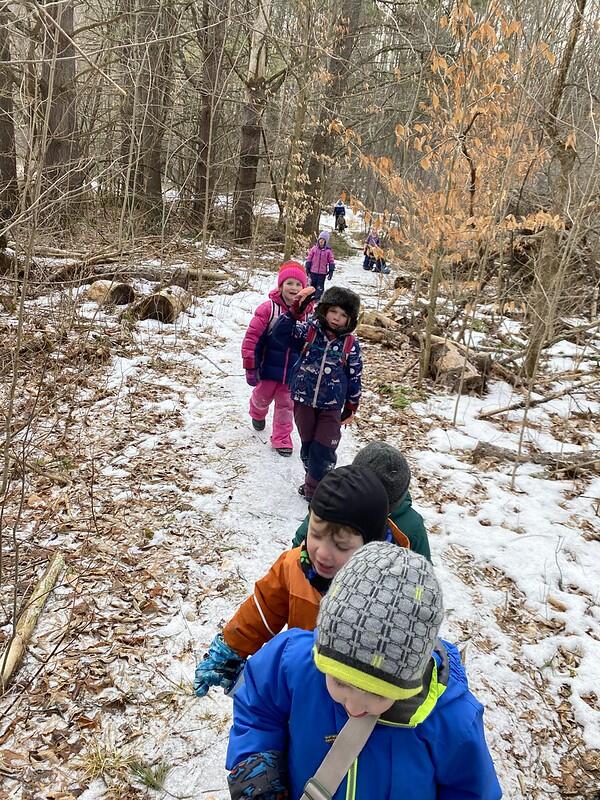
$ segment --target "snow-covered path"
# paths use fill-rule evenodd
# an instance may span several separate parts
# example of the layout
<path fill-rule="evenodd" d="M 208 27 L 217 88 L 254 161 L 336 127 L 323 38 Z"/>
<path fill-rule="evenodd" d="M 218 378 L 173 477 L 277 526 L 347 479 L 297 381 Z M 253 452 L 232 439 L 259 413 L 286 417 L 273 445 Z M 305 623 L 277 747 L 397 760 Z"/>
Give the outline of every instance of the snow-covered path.
<path fill-rule="evenodd" d="M 78 599 L 94 608 L 96 629 L 86 627 L 71 654 L 81 665 L 106 663 L 102 678 L 76 694 L 85 718 L 96 719 L 71 765 L 87 772 L 82 800 L 107 799 L 107 786 L 126 783 L 128 769 L 106 767 L 108 755 L 169 767 L 164 786 L 171 796 L 227 800 L 224 764 L 231 703 L 218 689 L 199 701 L 190 690 L 195 664 L 218 629 L 289 542 L 307 507 L 295 490 L 304 475 L 297 456 L 285 460 L 270 449 L 267 432 L 253 433 L 246 410 L 249 393 L 240 361 L 240 343 L 252 313 L 274 283 L 274 272 L 254 273 L 251 291 L 202 297 L 176 327 L 140 322 L 136 333 L 139 355 L 115 359 L 105 384 L 84 395 L 77 419 L 85 424 L 87 453 L 95 468 L 95 535 L 82 550 L 76 529 L 67 528 L 60 542 L 78 553 Z M 474 467 L 466 458 L 479 439 L 515 448 L 519 431 L 474 420 L 481 407 L 502 405 L 509 387 L 498 383 L 484 399 L 462 398 L 456 428 L 450 424 L 456 397 L 437 395 L 402 412 L 372 391 L 375 384 L 367 346 L 365 356 L 369 400 L 378 410 L 362 428 L 345 430 L 338 453 L 340 465 L 351 461 L 360 444 L 359 431 L 377 435 L 404 448 L 414 470 L 413 498 L 429 529 L 433 558 L 444 586 L 447 615 L 443 636 L 468 645 L 466 659 L 472 689 L 486 706 L 486 730 L 507 799 L 540 800 L 559 795 L 568 782 L 569 758 L 581 761 L 586 748 L 600 748 L 600 709 L 596 692 L 600 681 L 599 540 L 584 534 L 583 519 L 593 528 L 593 499 L 600 497 L 600 478 L 581 491 L 573 481 L 550 481 L 536 475 L 540 468 L 520 467 L 515 491 L 510 490 L 507 466 Z M 338 263 L 334 282 L 356 289 L 369 307 L 379 305 L 388 279 L 363 272 L 359 255 Z M 547 414 L 564 412 L 566 401 L 548 405 L 535 416 L 547 447 Z M 411 428 L 421 428 L 421 448 L 405 450 Z M 60 611 L 61 593 L 49 603 L 49 618 Z M 55 674 L 48 681 L 56 696 L 60 682 Z M 63 598 L 75 589 L 65 586 Z"/>

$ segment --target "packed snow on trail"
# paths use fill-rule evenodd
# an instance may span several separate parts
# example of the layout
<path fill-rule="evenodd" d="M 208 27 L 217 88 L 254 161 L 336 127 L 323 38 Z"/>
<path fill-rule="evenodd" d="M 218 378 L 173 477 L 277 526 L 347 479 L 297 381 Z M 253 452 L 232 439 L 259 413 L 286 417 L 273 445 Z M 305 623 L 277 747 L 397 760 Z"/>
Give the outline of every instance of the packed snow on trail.
<path fill-rule="evenodd" d="M 35 704 L 29 716 L 18 696 L 10 710 L 15 723 L 3 730 L 2 747 L 19 755 L 35 745 L 55 783 L 87 800 L 115 797 L 124 785 L 148 786 L 148 774 L 160 775 L 158 796 L 227 799 L 225 755 L 232 702 L 219 688 L 198 700 L 192 690 L 194 669 L 213 637 L 292 538 L 308 507 L 296 491 L 303 478 L 296 436 L 294 456 L 284 459 L 269 447 L 270 416 L 264 433 L 253 432 L 247 410 L 249 394 L 240 360 L 240 344 L 253 311 L 274 285 L 274 273 L 262 270 L 252 275 L 251 290 L 200 297 L 175 327 L 148 321 L 136 325 L 136 352 L 113 357 L 104 384 L 82 388 L 72 424 L 81 437 L 87 468 L 93 463 L 94 523 L 76 524 L 87 498 L 56 489 L 49 502 L 66 502 L 61 528 L 47 528 L 37 544 L 73 553 L 68 577 L 50 598 L 30 651 L 37 664 L 26 667 L 31 677 L 57 647 L 56 620 L 78 631 L 35 680 L 42 683 L 48 705 Z M 483 398 L 432 394 L 400 411 L 376 390 L 375 345 L 364 346 L 365 392 L 361 418 L 343 434 L 337 464 L 349 463 L 362 444 L 379 437 L 403 449 L 413 469 L 413 504 L 425 516 L 435 565 L 444 588 L 446 615 L 441 634 L 462 647 L 472 691 L 485 706 L 486 733 L 506 798 L 540 799 L 560 794 L 571 770 L 595 768 L 595 752 L 600 749 L 600 606 L 599 476 L 588 481 L 549 479 L 536 464 L 519 464 L 512 483 L 513 463 L 473 463 L 470 456 L 478 440 L 517 450 L 522 412 L 512 411 L 502 422 L 477 420 L 480 410 L 505 405 L 515 390 L 497 381 Z M 599 449 L 600 437 L 590 426 L 584 445 L 562 442 L 560 421 L 576 406 L 597 419 L 598 399 L 582 394 L 550 402 L 530 411 L 526 438 L 540 449 L 553 451 Z M 363 272 L 359 254 L 337 264 L 334 281 L 358 291 L 368 307 L 380 306 L 393 278 Z M 13 776 L 20 762 L 9 763 L 12 797 L 20 794 Z M 82 312 L 112 323 L 90 303 Z M 389 352 L 395 370 L 405 366 L 397 353 Z M 53 753 L 64 738 L 72 751 Z M 39 725 L 47 725 L 47 740 L 40 739 Z"/>

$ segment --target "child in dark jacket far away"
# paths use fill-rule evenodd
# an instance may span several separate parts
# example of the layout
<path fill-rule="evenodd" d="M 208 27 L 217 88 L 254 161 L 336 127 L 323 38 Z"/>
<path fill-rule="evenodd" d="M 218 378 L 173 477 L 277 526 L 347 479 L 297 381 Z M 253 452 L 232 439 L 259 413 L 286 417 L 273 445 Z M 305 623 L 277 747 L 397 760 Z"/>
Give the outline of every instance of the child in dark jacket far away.
<path fill-rule="evenodd" d="M 361 391 L 362 360 L 358 340 L 352 333 L 357 324 L 361 300 L 352 290 L 335 286 L 324 293 L 312 318 L 306 323 L 301 323 L 304 304 L 310 301 L 312 288 L 308 287 L 299 292 L 289 311 L 279 317 L 272 333 L 274 341 L 288 342 L 290 338 L 302 348 L 290 379 L 291 396 L 294 402 L 294 418 L 302 444 L 301 457 L 306 472 L 304 484 L 298 490 L 309 502 L 320 480 L 336 463 L 336 451 L 341 435 L 341 425 L 350 423 L 358 407 Z"/>
<path fill-rule="evenodd" d="M 351 465 L 330 471 L 319 485 L 311 502 L 310 521 L 306 538 L 301 546 L 285 552 L 278 558 L 265 576 L 256 582 L 253 595 L 245 601 L 220 633 L 213 640 L 206 655 L 197 665 L 194 685 L 196 696 L 205 696 L 211 686 L 220 686 L 230 692 L 242 670 L 247 657 L 255 653 L 285 626 L 313 630 L 316 624 L 319 605 L 333 578 L 354 552 L 368 541 L 394 539 L 397 529 L 388 530 L 386 523 L 388 504 L 385 488 L 372 470 Z"/>
<path fill-rule="evenodd" d="M 269 292 L 269 299 L 257 308 L 242 342 L 242 355 L 247 383 L 254 388 L 250 400 L 249 411 L 254 429 L 258 431 L 264 430 L 266 417 L 270 405 L 274 400 L 273 429 L 271 439 L 272 445 L 281 456 L 291 456 L 293 449 L 291 434 L 293 427 L 293 405 L 288 384 L 290 371 L 298 356 L 298 349 L 289 338 L 279 337 L 276 342 L 272 336 L 272 329 L 279 316 L 289 310 L 300 290 L 306 287 L 306 274 L 300 263 L 291 261 L 283 264 L 279 271 L 277 288 Z M 306 319 L 308 313 L 304 312 L 301 318 Z"/>
<path fill-rule="evenodd" d="M 372 469 L 386 488 L 390 509 L 389 518 L 406 538 L 405 546 L 431 561 L 430 547 L 422 516 L 412 506 L 412 500 L 409 490 L 411 472 L 407 461 L 398 449 L 384 442 L 375 441 L 360 450 L 354 458 L 353 465 Z M 292 543 L 292 547 L 300 546 L 306 537 L 308 526 L 308 515 L 297 530 Z"/>
<path fill-rule="evenodd" d="M 482 706 L 470 692 L 457 647 L 437 637 L 443 614 L 441 590 L 431 565 L 422 556 L 384 542 L 371 542 L 358 550 L 336 576 L 320 607 L 316 631 L 289 630 L 278 635 L 248 662 L 244 683 L 235 694 L 233 719 L 227 755 L 228 782 L 232 800 L 299 800 L 305 790 L 312 799 L 331 796 L 312 779 L 348 719 L 370 716 L 375 724 L 359 754 L 333 794 L 333 800 L 497 800 L 502 794 L 485 738 Z"/>
<path fill-rule="evenodd" d="M 323 292 L 326 277 L 330 280 L 332 279 L 335 265 L 333 252 L 329 245 L 330 233 L 323 230 L 319 235 L 317 242 L 308 252 L 305 264 L 306 271 L 309 278 L 310 284 L 315 288 L 315 293 L 314 300 L 318 300 Z"/>

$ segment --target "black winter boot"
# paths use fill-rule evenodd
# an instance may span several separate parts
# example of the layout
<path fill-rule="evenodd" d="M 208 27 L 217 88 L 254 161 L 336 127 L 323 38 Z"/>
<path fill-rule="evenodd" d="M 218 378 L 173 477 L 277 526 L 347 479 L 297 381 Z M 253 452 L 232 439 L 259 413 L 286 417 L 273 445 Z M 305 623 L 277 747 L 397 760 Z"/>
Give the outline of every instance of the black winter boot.
<path fill-rule="evenodd" d="M 263 420 L 259 420 L 252 418 L 252 425 L 255 431 L 263 431 L 265 428 L 266 423 L 264 419 Z"/>

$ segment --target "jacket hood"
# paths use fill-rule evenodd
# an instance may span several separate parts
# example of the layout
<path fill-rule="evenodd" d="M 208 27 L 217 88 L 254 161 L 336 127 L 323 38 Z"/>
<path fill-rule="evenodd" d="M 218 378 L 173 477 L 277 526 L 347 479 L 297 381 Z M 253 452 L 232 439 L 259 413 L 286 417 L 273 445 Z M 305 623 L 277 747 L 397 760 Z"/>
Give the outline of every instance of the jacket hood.
<path fill-rule="evenodd" d="M 382 721 L 409 727 L 415 727 L 425 721 L 435 708 L 447 705 L 463 695 L 469 690 L 466 675 L 460 659 L 460 654 L 455 646 L 445 641 L 438 639 L 431 659 L 423 679 L 423 689 L 419 694 L 406 700 L 396 701 L 390 709 L 381 716 Z"/>
<path fill-rule="evenodd" d="M 412 506 L 412 498 L 408 490 L 390 509 L 390 515 L 392 512 L 397 513 L 404 513 L 409 510 Z"/>

